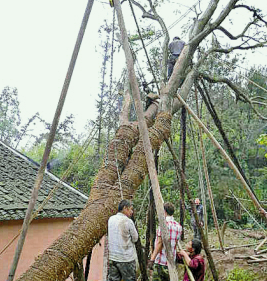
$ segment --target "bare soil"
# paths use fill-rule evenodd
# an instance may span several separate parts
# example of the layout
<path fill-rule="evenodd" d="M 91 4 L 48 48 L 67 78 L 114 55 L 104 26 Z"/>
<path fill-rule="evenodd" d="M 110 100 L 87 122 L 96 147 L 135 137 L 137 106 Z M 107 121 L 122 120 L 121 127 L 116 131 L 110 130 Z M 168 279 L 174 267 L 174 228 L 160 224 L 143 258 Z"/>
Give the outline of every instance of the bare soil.
<path fill-rule="evenodd" d="M 247 259 L 236 259 L 236 257 L 241 256 L 248 256 L 255 255 L 254 250 L 261 242 L 264 237 L 263 231 L 259 231 L 244 229 L 237 230 L 228 228 L 225 232 L 224 239 L 224 247 L 240 246 L 243 245 L 256 244 L 248 247 L 243 247 L 226 250 L 225 254 L 220 251 L 216 251 L 215 249 L 219 249 L 219 242 L 218 237 L 215 230 L 209 232 L 209 243 L 212 254 L 215 264 L 217 270 L 219 275 L 219 280 L 222 281 L 226 280 L 229 272 L 235 268 L 238 268 L 246 270 L 250 273 L 254 273 L 251 281 L 267 281 L 267 262 L 261 263 L 257 263 L 249 264 Z M 208 262 L 206 258 L 205 258 L 207 266 L 207 272 L 206 276 L 205 281 L 213 280 L 211 273 L 209 269 Z M 185 242 L 193 238 L 191 232 L 189 233 L 185 233 L 186 238 Z M 267 244 L 265 244 L 260 250 L 267 248 Z M 179 276 L 183 276 L 182 271 L 182 267 Z M 203 257 L 205 255 L 204 250 L 202 250 Z M 267 253 L 263 253 L 267 257 Z"/>

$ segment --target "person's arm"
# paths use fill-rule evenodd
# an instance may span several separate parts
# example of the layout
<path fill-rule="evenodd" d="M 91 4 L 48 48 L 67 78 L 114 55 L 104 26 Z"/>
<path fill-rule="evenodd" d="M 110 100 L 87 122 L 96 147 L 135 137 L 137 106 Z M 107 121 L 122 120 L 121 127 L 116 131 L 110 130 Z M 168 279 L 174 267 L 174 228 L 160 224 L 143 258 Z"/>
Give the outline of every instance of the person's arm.
<path fill-rule="evenodd" d="M 193 269 L 197 269 L 199 265 L 199 263 L 200 263 L 198 259 L 196 258 L 191 259 L 186 251 L 182 250 L 179 253 L 179 255 L 183 256 L 184 259 L 189 268 Z"/>
<path fill-rule="evenodd" d="M 189 265 L 191 261 L 191 260 L 189 256 L 185 250 L 181 250 L 179 253 L 180 256 L 184 256 L 183 257 L 187 265 L 189 266 Z"/>
<path fill-rule="evenodd" d="M 149 260 L 154 261 L 159 252 L 163 249 L 163 242 L 161 236 L 158 236 L 156 241 L 154 250 L 151 256 L 151 259 Z"/>
<path fill-rule="evenodd" d="M 151 256 L 151 258 L 152 259 L 148 260 L 148 264 L 147 265 L 150 270 L 154 269 L 153 268 L 154 262 L 156 258 L 156 257 L 161 250 L 162 250 L 163 246 L 163 242 L 161 236 L 157 236 L 157 237 L 154 250 Z"/>

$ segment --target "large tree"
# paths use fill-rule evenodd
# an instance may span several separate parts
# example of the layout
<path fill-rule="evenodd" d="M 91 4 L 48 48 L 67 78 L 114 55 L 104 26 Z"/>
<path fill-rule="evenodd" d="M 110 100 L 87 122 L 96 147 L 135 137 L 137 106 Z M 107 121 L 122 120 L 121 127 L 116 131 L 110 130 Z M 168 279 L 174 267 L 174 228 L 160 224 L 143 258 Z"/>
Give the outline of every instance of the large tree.
<path fill-rule="evenodd" d="M 263 19 L 260 11 L 238 0 L 221 1 L 217 0 L 210 0 L 204 12 L 196 11 L 196 16 L 188 33 L 188 42 L 184 48 L 175 66 L 170 80 L 166 81 L 167 48 L 169 41 L 168 31 L 157 9 L 160 1 L 131 1 L 134 5 L 143 11 L 142 17 L 152 19 L 159 23 L 165 38 L 162 47 L 162 60 L 160 72 L 160 104 L 152 103 L 145 113 L 147 124 L 149 128 L 150 141 L 153 149 L 159 149 L 164 140 L 169 138 L 170 134 L 172 116 L 181 108 L 177 95 L 178 87 L 181 96 L 186 100 L 194 84 L 201 77 L 212 83 L 223 83 L 230 87 L 232 92 L 236 95 L 237 99 L 248 103 L 254 106 L 242 86 L 235 85 L 231 79 L 219 76 L 214 73 L 210 73 L 208 69 L 203 67 L 205 60 L 211 56 L 216 58 L 216 53 L 228 54 L 237 50 L 246 50 L 266 46 L 266 23 Z M 81 261 L 107 231 L 107 221 L 110 216 L 115 213 L 122 194 L 124 198 L 132 198 L 134 193 L 145 177 L 148 171 L 142 141 L 139 137 L 138 123 L 128 121 L 123 114 L 124 118 L 114 138 L 110 143 L 107 152 L 108 162 L 103 164 L 92 186 L 88 202 L 80 215 L 62 235 L 47 249 L 36 260 L 31 266 L 18 280 L 46 280 L 65 280 L 73 270 L 75 264 Z M 226 19 L 230 18 L 233 10 L 238 10 L 240 14 L 244 12 L 244 25 L 240 34 L 236 35 L 229 32 L 225 26 Z M 209 44 L 211 35 L 219 35 L 224 40 L 215 44 L 210 43 L 210 48 L 203 50 L 203 43 Z M 197 50 L 199 50 L 197 57 L 192 60 Z M 233 24 L 240 24 L 240 20 L 236 23 L 233 17 Z M 118 4 L 114 6 L 118 13 Z M 128 97 L 127 90 L 124 97 Z M 247 12 L 251 13 L 250 17 Z"/>

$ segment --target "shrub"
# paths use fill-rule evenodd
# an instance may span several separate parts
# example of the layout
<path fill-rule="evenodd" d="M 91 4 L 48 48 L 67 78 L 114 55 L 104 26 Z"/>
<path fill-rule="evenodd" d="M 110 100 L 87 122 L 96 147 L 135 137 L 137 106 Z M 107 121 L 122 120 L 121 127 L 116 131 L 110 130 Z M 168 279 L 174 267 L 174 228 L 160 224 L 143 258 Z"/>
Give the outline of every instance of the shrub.
<path fill-rule="evenodd" d="M 227 277 L 226 281 L 253 281 L 257 280 L 255 275 L 256 274 L 252 272 L 244 269 L 235 267 L 234 269 L 230 271 Z"/>

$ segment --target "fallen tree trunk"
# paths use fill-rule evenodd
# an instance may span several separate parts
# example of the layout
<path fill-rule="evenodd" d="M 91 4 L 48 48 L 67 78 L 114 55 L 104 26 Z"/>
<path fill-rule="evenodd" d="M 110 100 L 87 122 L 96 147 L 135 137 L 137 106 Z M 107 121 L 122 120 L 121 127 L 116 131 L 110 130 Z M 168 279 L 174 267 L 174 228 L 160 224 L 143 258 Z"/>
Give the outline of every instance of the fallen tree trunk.
<path fill-rule="evenodd" d="M 21 281 L 41 281 L 62 281 L 66 279 L 74 269 L 74 263 L 79 260 L 83 259 L 87 254 L 107 231 L 107 222 L 109 217 L 117 212 L 117 207 L 120 200 L 120 185 L 121 183 L 124 199 L 132 199 L 134 193 L 145 177 L 148 171 L 142 141 L 139 141 L 129 162 L 122 174 L 120 184 L 118 181 L 114 184 L 113 180 L 116 178 L 117 169 L 112 162 L 112 146 L 115 150 L 116 138 L 110 145 L 110 151 L 108 167 L 102 166 L 100 173 L 102 175 L 97 177 L 91 190 L 90 196 L 85 208 L 80 215 L 62 235 L 47 249 L 37 259 L 31 266 L 18 280 Z M 153 149 L 158 149 L 164 140 L 169 137 L 171 124 L 171 114 L 162 112 L 158 114 L 155 124 L 149 131 L 150 141 Z M 120 164 L 126 163 L 128 156 L 127 152 L 118 150 L 117 156 Z M 127 126 L 125 129 L 121 128 L 119 135 L 123 135 L 127 138 L 124 133 L 130 128 Z M 133 132 L 131 128 L 128 133 Z M 133 133 L 130 138 L 134 138 Z M 122 142 L 122 146 L 127 145 Z M 118 141 L 117 145 L 121 142 Z"/>

